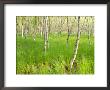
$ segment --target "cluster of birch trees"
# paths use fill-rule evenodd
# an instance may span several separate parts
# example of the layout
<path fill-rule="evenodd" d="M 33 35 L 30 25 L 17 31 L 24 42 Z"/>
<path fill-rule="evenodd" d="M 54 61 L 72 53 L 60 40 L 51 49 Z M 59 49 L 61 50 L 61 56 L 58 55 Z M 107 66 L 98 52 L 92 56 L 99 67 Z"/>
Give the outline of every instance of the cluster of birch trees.
<path fill-rule="evenodd" d="M 30 36 L 34 37 L 33 36 L 38 34 L 39 35 L 43 36 L 43 33 L 46 32 L 44 31 L 48 29 L 48 33 L 56 33 L 61 34 L 62 32 L 69 33 L 69 35 L 72 34 L 77 33 L 78 23 L 78 17 L 76 16 L 18 16 L 16 17 L 17 31 L 17 35 L 21 35 L 23 37 Z M 80 28 L 81 32 L 86 34 L 88 33 L 93 34 L 94 32 L 93 27 L 94 29 L 94 17 L 92 16 L 80 16 Z M 88 31 L 89 29 L 89 33 Z"/>
<path fill-rule="evenodd" d="M 49 34 L 53 33 L 55 34 L 62 35 L 60 34 L 65 33 L 67 34 L 67 38 L 66 43 L 68 47 L 68 43 L 70 35 L 77 35 L 77 37 L 74 51 L 73 55 L 73 59 L 72 57 L 70 66 L 71 70 L 73 65 L 74 64 L 77 53 L 79 41 L 80 39 L 80 35 L 88 35 L 88 40 L 90 43 L 90 36 L 93 35 L 94 37 L 94 16 L 17 16 L 16 19 L 16 32 L 17 32 L 16 34 L 23 37 L 24 38 L 29 37 L 27 36 L 31 36 L 35 41 L 37 35 L 38 36 L 44 37 L 44 48 L 46 53 L 46 49 L 48 46 L 48 42 Z"/>

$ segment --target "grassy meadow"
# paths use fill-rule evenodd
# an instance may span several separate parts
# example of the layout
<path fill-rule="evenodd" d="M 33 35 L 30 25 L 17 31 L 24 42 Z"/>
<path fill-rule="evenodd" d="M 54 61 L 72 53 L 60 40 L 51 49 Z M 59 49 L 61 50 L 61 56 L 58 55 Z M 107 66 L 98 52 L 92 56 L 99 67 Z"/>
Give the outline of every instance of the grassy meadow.
<path fill-rule="evenodd" d="M 49 34 L 49 40 L 48 38 L 49 44 L 49 46 L 45 54 L 44 49 L 44 37 L 39 36 L 41 35 L 36 35 L 36 40 L 34 41 L 32 37 L 29 37 L 25 38 L 17 35 L 16 40 L 16 74 L 94 74 L 94 37 L 92 36 L 91 35 L 90 40 L 91 44 L 89 44 L 88 36 L 86 35 L 81 35 L 79 44 L 78 53 L 76 58 L 76 62 L 77 64 L 75 68 L 73 66 L 72 72 L 70 72 L 70 62 L 72 58 L 74 53 L 74 49 L 77 36 L 75 35 L 71 35 L 69 38 L 68 46 L 66 43 L 67 38 L 67 34 L 55 35 L 57 34 Z"/>

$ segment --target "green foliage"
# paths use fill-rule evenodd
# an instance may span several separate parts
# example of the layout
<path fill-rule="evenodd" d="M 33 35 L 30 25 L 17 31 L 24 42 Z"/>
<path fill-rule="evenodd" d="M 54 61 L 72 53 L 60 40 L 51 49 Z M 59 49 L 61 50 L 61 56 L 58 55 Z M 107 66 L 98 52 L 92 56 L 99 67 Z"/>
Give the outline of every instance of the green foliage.
<path fill-rule="evenodd" d="M 67 48 L 66 45 L 67 34 L 62 34 L 59 36 L 56 34 L 50 34 L 49 37 L 49 47 L 46 52 L 46 55 L 44 52 L 44 43 L 43 36 L 41 39 L 40 35 L 37 35 L 36 37 L 36 41 L 33 40 L 32 37 L 27 37 L 26 39 L 21 37 L 22 36 L 17 36 L 17 42 L 16 47 L 17 52 L 16 56 L 17 54 L 16 60 L 17 58 L 16 67 L 16 73 L 19 74 L 71 74 L 70 71 L 70 62 L 73 55 L 74 48 L 76 39 L 76 36 L 72 35 L 70 36 L 68 46 Z M 92 37 L 90 38 L 91 42 L 91 44 L 92 45 L 88 46 L 88 37 L 84 35 L 81 35 L 78 52 L 76 59 L 77 64 L 76 71 L 75 73 L 74 70 L 74 66 L 73 69 L 72 74 L 94 74 L 94 38 Z"/>

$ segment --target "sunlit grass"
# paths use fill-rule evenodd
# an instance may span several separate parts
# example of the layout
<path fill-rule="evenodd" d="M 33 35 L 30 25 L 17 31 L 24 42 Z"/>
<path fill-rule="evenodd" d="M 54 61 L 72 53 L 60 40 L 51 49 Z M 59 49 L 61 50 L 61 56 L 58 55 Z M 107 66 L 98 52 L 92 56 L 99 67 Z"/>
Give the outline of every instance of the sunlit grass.
<path fill-rule="evenodd" d="M 72 35 L 71 35 L 69 39 L 68 48 L 66 44 L 67 35 L 63 34 L 59 36 L 57 35 L 50 34 L 49 37 L 49 47 L 46 52 L 45 54 L 44 51 L 44 41 L 42 36 L 42 38 L 39 36 L 36 37 L 36 41 L 34 41 L 32 37 L 27 37 L 26 39 L 21 37 L 22 36 L 17 36 L 16 49 L 17 47 L 16 58 L 16 73 L 19 74 L 94 74 L 94 39 L 92 36 L 90 39 L 91 44 L 89 45 L 88 37 L 83 35 L 82 37 L 81 35 L 79 46 L 78 53 L 76 59 L 77 65 L 75 73 L 74 70 L 74 66 L 72 72 L 70 72 L 70 61 L 73 55 L 75 43 L 76 41 L 76 36 Z"/>

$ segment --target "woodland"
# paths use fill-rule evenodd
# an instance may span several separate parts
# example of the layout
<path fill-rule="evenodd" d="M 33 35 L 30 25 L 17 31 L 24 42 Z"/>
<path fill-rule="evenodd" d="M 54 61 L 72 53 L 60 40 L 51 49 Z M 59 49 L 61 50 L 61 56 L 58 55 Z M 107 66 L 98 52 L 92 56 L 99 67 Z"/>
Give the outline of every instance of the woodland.
<path fill-rule="evenodd" d="M 16 74 L 94 74 L 94 28 L 95 22 L 94 24 L 95 19 L 94 16 L 16 16 Z"/>

